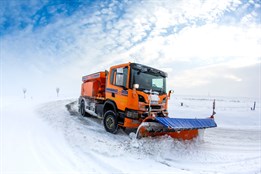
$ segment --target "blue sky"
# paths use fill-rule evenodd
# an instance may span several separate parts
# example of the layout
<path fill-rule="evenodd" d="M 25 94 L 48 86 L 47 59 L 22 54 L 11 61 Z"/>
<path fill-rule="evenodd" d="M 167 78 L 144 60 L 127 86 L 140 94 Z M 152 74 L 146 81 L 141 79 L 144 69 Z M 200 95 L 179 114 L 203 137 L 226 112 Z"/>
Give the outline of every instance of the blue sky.
<path fill-rule="evenodd" d="M 168 72 L 168 89 L 174 89 L 176 94 L 226 96 L 237 96 L 260 97 L 261 35 L 261 2 L 257 0 L 246 1 L 234 0 L 209 0 L 205 1 L 197 0 L 188 1 L 184 0 L 127 0 L 119 1 L 115 0 L 103 1 L 58 0 L 54 1 L 42 0 L 37 1 L 33 0 L 0 0 L 0 11 L 1 77 L 1 96 L 17 95 L 22 97 L 22 89 L 27 88 L 29 96 L 35 97 L 43 95 L 55 95 L 55 88 L 60 86 L 62 94 L 78 97 L 80 92 L 81 76 L 91 73 L 104 70 L 115 64 L 130 62 L 137 62 L 158 68 Z"/>

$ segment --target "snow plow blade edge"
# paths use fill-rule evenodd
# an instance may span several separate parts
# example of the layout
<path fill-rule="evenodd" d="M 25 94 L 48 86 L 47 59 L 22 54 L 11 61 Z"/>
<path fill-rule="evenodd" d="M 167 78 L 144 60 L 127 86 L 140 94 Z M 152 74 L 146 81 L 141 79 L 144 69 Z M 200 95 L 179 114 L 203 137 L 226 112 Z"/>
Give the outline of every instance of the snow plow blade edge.
<path fill-rule="evenodd" d="M 208 128 L 217 127 L 217 125 L 214 120 L 214 119 L 210 118 L 202 119 L 180 118 L 158 117 L 150 117 L 145 119 L 139 127 L 135 136 L 139 139 L 143 137 L 147 137 L 149 136 L 153 137 L 157 136 L 168 135 L 176 139 L 190 140 L 198 136 L 198 130 Z"/>
<path fill-rule="evenodd" d="M 175 131 L 183 130 L 200 129 L 215 127 L 217 127 L 217 125 L 214 120 L 215 119 L 210 118 L 202 119 L 179 118 L 172 118 L 160 117 L 156 117 L 155 120 L 163 125 L 169 129 L 173 129 Z"/>

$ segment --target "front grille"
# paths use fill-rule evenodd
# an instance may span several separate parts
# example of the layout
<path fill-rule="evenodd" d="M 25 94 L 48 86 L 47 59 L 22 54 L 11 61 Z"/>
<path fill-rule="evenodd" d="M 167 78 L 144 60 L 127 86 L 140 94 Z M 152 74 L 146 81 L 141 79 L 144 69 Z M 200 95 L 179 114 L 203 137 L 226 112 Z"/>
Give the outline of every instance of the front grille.
<path fill-rule="evenodd" d="M 153 110 L 160 110 L 161 108 L 161 106 L 156 105 L 152 105 L 151 108 Z M 150 108 L 148 107 L 150 106 L 146 106 L 146 109 Z"/>

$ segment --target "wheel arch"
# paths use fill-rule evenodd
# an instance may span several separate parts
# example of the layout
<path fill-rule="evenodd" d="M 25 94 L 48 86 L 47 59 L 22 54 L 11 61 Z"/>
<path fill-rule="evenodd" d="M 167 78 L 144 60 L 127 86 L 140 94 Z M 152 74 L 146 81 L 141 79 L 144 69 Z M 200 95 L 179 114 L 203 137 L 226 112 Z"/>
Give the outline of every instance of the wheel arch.
<path fill-rule="evenodd" d="M 104 104 L 103 111 L 103 117 L 105 113 L 109 110 L 110 110 L 114 111 L 116 115 L 118 115 L 117 112 L 117 107 L 115 102 L 111 100 L 107 100 Z"/>

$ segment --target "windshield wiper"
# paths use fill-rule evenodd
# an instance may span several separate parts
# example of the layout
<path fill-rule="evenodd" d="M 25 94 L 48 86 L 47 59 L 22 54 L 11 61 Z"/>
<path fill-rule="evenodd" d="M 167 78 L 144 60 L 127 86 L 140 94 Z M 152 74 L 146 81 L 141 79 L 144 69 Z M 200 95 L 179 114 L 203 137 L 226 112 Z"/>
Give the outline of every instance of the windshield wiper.
<path fill-rule="evenodd" d="M 149 94 L 151 90 L 149 89 L 141 88 L 137 88 L 140 90 L 144 92 Z M 152 90 L 151 94 L 157 94 L 158 96 L 159 92 L 155 90 L 154 90 Z"/>
<path fill-rule="evenodd" d="M 155 91 L 161 94 L 164 93 L 163 89 L 159 90 L 154 90 L 156 89 L 152 90 Z"/>

